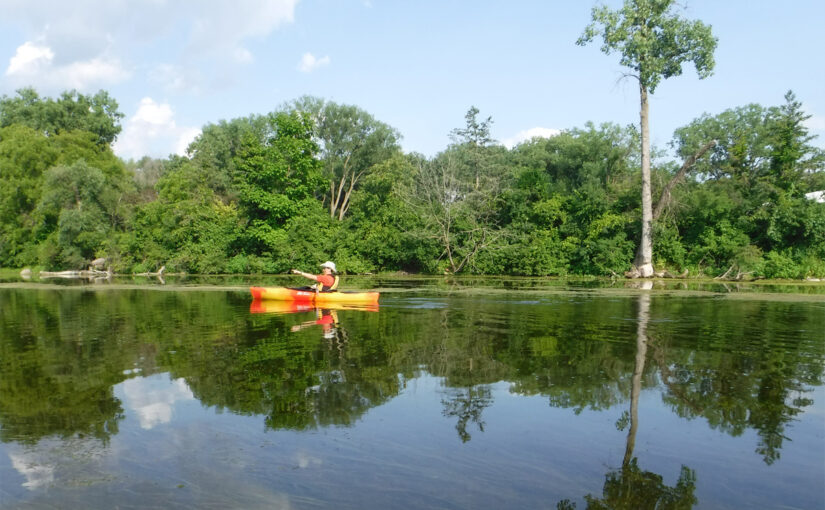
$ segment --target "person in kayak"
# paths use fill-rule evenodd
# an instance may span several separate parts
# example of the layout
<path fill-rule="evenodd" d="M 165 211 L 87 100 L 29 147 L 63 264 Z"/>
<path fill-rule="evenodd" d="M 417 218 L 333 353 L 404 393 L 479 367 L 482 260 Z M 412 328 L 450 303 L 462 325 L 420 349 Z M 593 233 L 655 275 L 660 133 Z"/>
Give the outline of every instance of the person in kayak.
<path fill-rule="evenodd" d="M 305 288 L 302 290 L 314 290 L 317 292 L 332 292 L 337 290 L 339 281 L 339 277 L 335 275 L 336 271 L 335 263 L 328 261 L 321 264 L 322 274 L 316 275 L 305 273 L 296 269 L 292 269 L 291 272 L 312 280 L 316 281 L 316 284 Z"/>

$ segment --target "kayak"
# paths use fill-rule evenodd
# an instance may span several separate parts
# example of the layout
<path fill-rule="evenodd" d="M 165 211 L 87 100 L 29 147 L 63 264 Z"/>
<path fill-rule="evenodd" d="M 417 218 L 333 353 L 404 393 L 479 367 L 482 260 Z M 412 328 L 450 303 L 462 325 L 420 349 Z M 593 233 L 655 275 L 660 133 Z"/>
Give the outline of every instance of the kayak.
<path fill-rule="evenodd" d="M 316 292 L 283 287 L 249 287 L 254 300 L 290 301 L 315 304 L 320 307 L 325 304 L 378 305 L 379 292 L 371 291 L 354 291 Z"/>

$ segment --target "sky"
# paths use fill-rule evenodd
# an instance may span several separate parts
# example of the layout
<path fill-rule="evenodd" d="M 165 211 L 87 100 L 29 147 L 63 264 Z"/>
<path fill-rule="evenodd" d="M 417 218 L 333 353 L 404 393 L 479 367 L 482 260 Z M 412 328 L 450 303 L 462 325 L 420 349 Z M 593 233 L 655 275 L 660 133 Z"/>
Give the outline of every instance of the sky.
<path fill-rule="evenodd" d="M 622 0 L 513 0 L 508 2 L 479 0 L 0 0 L 0 95 L 13 96 L 20 87 L 34 87 L 41 96 L 54 97 L 72 88 L 86 95 L 106 90 L 125 115 L 114 151 L 126 160 L 182 154 L 204 125 L 246 116 L 267 114 L 304 94 L 359 107 L 400 132 L 403 150 L 432 156 L 448 147 L 450 130 L 464 126 L 464 115 L 473 105 L 480 110 L 479 119 L 492 118 L 491 135 L 507 147 L 533 136 L 544 136 L 592 123 L 638 124 L 638 84 L 619 63 L 619 56 L 602 54 L 598 41 L 584 47 L 575 45 L 597 4 L 620 8 Z M 709 24 L 718 40 L 715 74 L 701 81 L 689 63 L 681 76 L 668 79 L 657 88 L 649 103 L 653 144 L 664 149 L 675 131 L 705 113 L 714 114 L 751 103 L 772 106 L 783 104 L 786 91 L 793 90 L 810 119 L 806 122 L 819 147 L 825 147 L 825 3 L 820 0 L 680 0 L 679 15 Z"/>

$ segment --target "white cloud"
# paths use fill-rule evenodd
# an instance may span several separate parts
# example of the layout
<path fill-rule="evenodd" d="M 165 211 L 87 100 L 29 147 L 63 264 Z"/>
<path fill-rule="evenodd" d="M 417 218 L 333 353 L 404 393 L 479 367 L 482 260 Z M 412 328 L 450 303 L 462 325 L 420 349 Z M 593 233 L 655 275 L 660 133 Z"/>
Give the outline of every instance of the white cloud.
<path fill-rule="evenodd" d="M 303 55 L 299 64 L 298 68 L 301 72 L 308 73 L 313 71 L 321 67 L 328 65 L 330 62 L 329 56 L 325 56 L 320 58 L 316 58 L 313 54 L 308 52 Z"/>
<path fill-rule="evenodd" d="M 817 191 L 808 193 L 805 194 L 806 199 L 814 201 L 818 203 L 825 203 L 825 190 L 821 191 Z"/>
<path fill-rule="evenodd" d="M 56 63 L 54 51 L 48 46 L 35 43 L 29 41 L 18 47 L 5 72 L 5 76 L 12 82 L 18 85 L 28 85 L 34 82 L 46 89 L 77 89 L 81 90 L 98 86 L 119 83 L 129 78 L 130 74 L 117 60 L 106 56 L 101 56 L 86 60 L 79 60 L 60 65 Z"/>
<path fill-rule="evenodd" d="M 229 47 L 235 49 L 239 42 L 244 39 L 265 36 L 283 24 L 293 22 L 295 9 L 298 0 L 236 0 L 230 3 L 223 0 L 196 1 L 199 15 L 194 18 L 190 38 L 190 47 L 199 50 Z"/>
<path fill-rule="evenodd" d="M 27 42 L 17 48 L 15 55 L 10 60 L 9 65 L 5 73 L 7 76 L 16 75 L 29 75 L 37 73 L 38 69 L 49 66 L 53 60 L 54 54 L 50 48 L 46 46 L 41 46 L 31 42 Z"/>
<path fill-rule="evenodd" d="M 168 103 L 159 103 L 148 97 L 144 97 L 141 101 L 136 113 L 126 121 L 122 132 L 112 148 L 119 157 L 137 159 L 147 155 L 155 157 L 165 157 L 172 153 L 183 155 L 188 145 L 201 131 L 197 128 L 177 125 L 174 112 Z"/>
<path fill-rule="evenodd" d="M 50 94 L 74 87 L 86 92 L 123 81 L 136 72 L 139 60 L 153 52 L 160 52 L 159 64 L 178 66 L 188 79 L 171 82 L 177 87 L 189 93 L 201 91 L 208 84 L 222 83 L 214 78 L 233 74 L 232 66 L 247 65 L 255 61 L 255 55 L 243 44 L 247 40 L 265 37 L 283 25 L 294 22 L 297 0 L 181 0 L 173 2 L 166 0 L 134 0 L 127 2 L 101 2 L 97 0 L 42 0 L 34 10 L 28 0 L 1 0 L 4 22 L 18 28 L 28 41 L 20 46 L 8 66 L 3 90 L 11 90 L 20 86 L 32 86 L 42 93 Z M 140 69 L 144 73 L 151 73 L 151 69 Z"/>
<path fill-rule="evenodd" d="M 201 134 L 201 128 L 184 128 L 178 131 L 178 137 L 175 143 L 175 148 L 174 153 L 180 155 L 184 155 L 186 152 L 189 145 L 194 141 L 197 136 Z"/>
<path fill-rule="evenodd" d="M 512 137 L 506 139 L 502 142 L 506 147 L 511 148 L 522 142 L 530 140 L 534 138 L 549 138 L 557 135 L 561 133 L 561 131 L 557 129 L 540 127 L 534 127 L 520 132 Z"/>
<path fill-rule="evenodd" d="M 174 115 L 169 104 L 160 104 L 148 97 L 142 99 L 138 110 L 131 121 L 142 124 L 142 127 L 148 127 L 153 131 L 170 125 L 174 126 Z"/>
<path fill-rule="evenodd" d="M 89 88 L 97 84 L 112 84 L 121 82 L 129 78 L 131 74 L 125 69 L 121 65 L 119 61 L 115 59 L 99 58 L 94 58 L 90 60 L 74 62 L 61 68 L 55 70 L 56 75 L 68 88 L 81 89 Z"/>

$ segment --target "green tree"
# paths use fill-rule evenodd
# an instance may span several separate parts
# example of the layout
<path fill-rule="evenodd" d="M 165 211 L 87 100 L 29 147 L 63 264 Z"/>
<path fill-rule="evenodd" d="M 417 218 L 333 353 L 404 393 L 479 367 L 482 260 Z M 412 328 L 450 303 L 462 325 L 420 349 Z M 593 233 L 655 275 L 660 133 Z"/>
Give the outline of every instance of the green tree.
<path fill-rule="evenodd" d="M 65 260 L 58 254 L 70 245 L 81 250 L 71 258 L 70 267 L 83 266 L 82 258 L 114 253 L 114 232 L 125 229 L 131 213 L 133 198 L 133 187 L 121 161 L 114 155 L 108 146 L 102 148 L 96 143 L 97 137 L 94 133 L 78 130 L 65 131 L 48 136 L 40 131 L 18 124 L 0 129 L 0 230 L 3 234 L 0 243 L 0 263 L 19 266 L 37 263 L 39 259 L 47 260 L 51 267 L 59 267 Z M 81 200 L 86 207 L 82 220 L 77 216 L 82 209 L 70 204 L 78 202 L 58 198 L 70 189 L 76 189 L 79 195 L 87 193 L 94 197 L 91 201 Z M 68 234 L 70 229 L 79 232 L 82 223 L 84 249 L 75 244 L 76 236 Z M 61 245 L 57 235 L 50 237 L 57 230 L 61 213 L 64 209 L 63 218 L 64 232 Z M 105 233 L 102 238 L 96 235 L 92 241 L 90 231 Z M 88 169 L 92 169 L 87 183 L 84 176 Z M 49 246 L 40 245 L 48 240 Z M 69 173 L 78 174 L 69 178 Z"/>
<path fill-rule="evenodd" d="M 321 184 L 320 170 L 321 162 L 315 158 L 318 148 L 312 138 L 312 123 L 309 117 L 298 112 L 287 113 L 281 112 L 270 116 L 269 135 L 263 140 L 250 134 L 246 136 L 235 160 L 236 171 L 235 182 L 240 208 L 249 221 L 246 232 L 252 251 L 259 254 L 270 251 L 283 241 L 283 227 L 287 220 L 301 215 L 312 205 L 314 192 Z"/>
<path fill-rule="evenodd" d="M 403 198 L 405 190 L 412 190 L 417 169 L 417 157 L 398 154 L 389 159 L 377 164 L 369 174 L 365 176 L 359 188 L 353 194 L 350 212 L 344 223 L 345 229 L 341 238 L 337 238 L 334 259 L 349 271 L 365 273 L 380 270 L 392 270 L 401 269 L 412 272 L 420 272 L 425 268 L 428 261 L 438 256 L 437 250 L 427 243 L 419 243 L 417 237 L 410 234 L 421 229 L 421 220 L 405 204 Z"/>
<path fill-rule="evenodd" d="M 17 124 L 0 129 L 0 265 L 14 267 L 34 263 L 36 259 L 36 241 L 33 235 L 33 231 L 38 221 L 34 214 L 42 192 L 43 174 L 58 158 L 58 151 L 46 136 L 31 128 Z"/>
<path fill-rule="evenodd" d="M 74 90 L 65 92 L 57 99 L 41 98 L 33 88 L 24 88 L 17 91 L 17 96 L 11 98 L 4 95 L 0 101 L 0 128 L 14 124 L 22 124 L 49 135 L 75 130 L 86 131 L 95 134 L 95 143 L 99 146 L 108 146 L 115 141 L 122 128 L 119 123 L 124 116 L 118 109 L 118 103 L 103 90 L 91 96 L 81 94 Z"/>
<path fill-rule="evenodd" d="M 479 109 L 472 105 L 465 115 L 465 127 L 455 129 L 449 134 L 453 144 L 465 148 L 464 159 L 469 171 L 469 176 L 475 183 L 475 188 L 478 189 L 483 174 L 489 173 L 489 160 L 491 155 L 489 149 L 495 142 L 490 133 L 490 127 L 493 122 L 491 116 L 481 122 L 478 118 Z"/>
<path fill-rule="evenodd" d="M 195 166 L 202 173 L 205 184 L 210 188 L 225 202 L 229 202 L 237 198 L 237 192 L 233 182 L 236 171 L 235 165 L 237 155 L 243 149 L 246 136 L 264 141 L 271 131 L 269 115 L 252 115 L 248 117 L 233 119 L 229 121 L 222 120 L 215 124 L 210 123 L 203 127 L 201 134 L 190 144 L 188 151 Z"/>
<path fill-rule="evenodd" d="M 499 260 L 488 266 L 492 272 L 518 274 L 607 274 L 624 270 L 632 259 L 634 229 L 632 219 L 637 213 L 639 205 L 638 193 L 635 187 L 638 164 L 638 131 L 631 126 L 625 127 L 609 124 L 598 126 L 588 124 L 583 128 L 570 129 L 550 138 L 533 140 L 516 146 L 508 156 L 511 172 L 501 189 L 500 222 L 507 227 L 506 246 L 489 254 Z"/>
<path fill-rule="evenodd" d="M 293 102 L 288 108 L 307 113 L 314 123 L 313 135 L 319 147 L 319 156 L 323 162 L 324 174 L 328 181 L 328 189 L 324 197 L 331 217 L 342 221 L 350 207 L 352 196 L 362 179 L 373 170 L 375 165 L 388 159 L 400 150 L 398 143 L 400 136 L 396 130 L 356 106 L 339 104 L 310 96 L 306 96 Z"/>
<path fill-rule="evenodd" d="M 810 134 L 804 122 L 812 117 L 802 110 L 802 105 L 791 90 L 785 94 L 785 104 L 771 109 L 770 121 L 768 131 L 770 149 L 769 158 L 769 171 L 777 186 L 783 190 L 790 191 L 795 187 L 800 192 L 812 191 L 807 180 L 816 172 L 820 178 L 825 171 L 825 151 L 810 144 L 817 137 Z"/>
<path fill-rule="evenodd" d="M 711 75 L 715 64 L 713 56 L 717 41 L 712 35 L 711 28 L 698 21 L 684 20 L 674 12 L 675 0 L 625 0 L 623 8 L 613 11 L 604 6 L 596 7 L 592 10 L 592 22 L 578 39 L 576 44 L 585 45 L 600 36 L 603 42 L 601 49 L 606 55 L 618 51 L 621 55 L 620 63 L 631 69 L 633 76 L 639 81 L 640 99 L 641 154 L 642 180 L 642 219 L 641 238 L 634 263 L 635 270 L 638 276 L 647 277 L 653 275 L 652 256 L 652 232 L 653 210 L 651 194 L 649 114 L 648 95 L 653 93 L 661 80 L 681 75 L 683 63 L 693 62 L 700 79 Z"/>
<path fill-rule="evenodd" d="M 136 272 L 153 271 L 163 266 L 170 270 L 211 274 L 225 271 L 239 238 L 242 222 L 237 204 L 224 202 L 210 186 L 209 178 L 204 174 L 203 169 L 187 158 L 177 157 L 167 162 L 164 174 L 156 184 L 157 199 L 140 205 L 136 211 L 128 232 L 122 238 L 123 266 Z"/>

